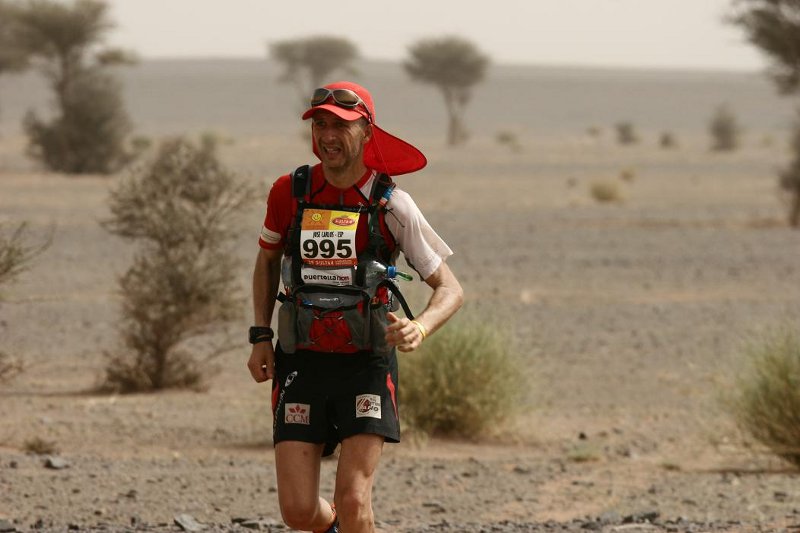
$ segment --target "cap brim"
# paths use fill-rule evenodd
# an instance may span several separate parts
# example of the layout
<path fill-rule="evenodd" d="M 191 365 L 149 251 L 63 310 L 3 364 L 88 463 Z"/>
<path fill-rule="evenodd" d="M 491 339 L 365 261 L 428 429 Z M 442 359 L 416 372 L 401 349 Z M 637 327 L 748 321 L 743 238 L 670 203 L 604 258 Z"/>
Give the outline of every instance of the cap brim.
<path fill-rule="evenodd" d="M 323 105 L 313 106 L 303 113 L 302 118 L 304 120 L 311 118 L 318 110 L 325 110 L 330 112 L 343 119 L 343 120 L 352 121 L 362 118 L 367 118 L 365 114 L 356 109 L 348 109 L 340 107 L 334 104 L 321 104 Z"/>

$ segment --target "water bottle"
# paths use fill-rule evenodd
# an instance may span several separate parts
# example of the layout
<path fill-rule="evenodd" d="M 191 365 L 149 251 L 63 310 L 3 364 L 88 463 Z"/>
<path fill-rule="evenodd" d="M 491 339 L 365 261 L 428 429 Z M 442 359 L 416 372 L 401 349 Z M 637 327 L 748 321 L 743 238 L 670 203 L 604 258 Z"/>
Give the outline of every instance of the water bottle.
<path fill-rule="evenodd" d="M 400 278 L 409 281 L 413 280 L 412 276 L 397 270 L 394 265 L 385 265 L 375 260 L 370 260 L 359 263 L 357 273 L 357 280 L 360 286 L 367 288 L 373 288 L 377 286 L 379 282 L 385 279 L 391 279 Z"/>

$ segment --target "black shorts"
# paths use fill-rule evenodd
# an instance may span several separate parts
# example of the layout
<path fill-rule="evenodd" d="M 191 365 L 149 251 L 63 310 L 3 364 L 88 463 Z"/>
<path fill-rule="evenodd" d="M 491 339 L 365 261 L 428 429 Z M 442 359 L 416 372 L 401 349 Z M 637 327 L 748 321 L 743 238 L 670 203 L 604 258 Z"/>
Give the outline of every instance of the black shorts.
<path fill-rule="evenodd" d="M 272 396 L 273 424 L 273 442 L 294 441 L 326 444 L 323 455 L 332 453 L 337 443 L 348 437 L 358 434 L 376 434 L 384 437 L 386 442 L 399 442 L 400 432 L 397 398 L 397 362 L 395 350 L 388 356 L 379 356 L 366 352 L 351 354 L 334 354 L 300 351 L 293 354 L 284 354 L 278 344 L 276 351 L 276 377 L 273 381 Z"/>

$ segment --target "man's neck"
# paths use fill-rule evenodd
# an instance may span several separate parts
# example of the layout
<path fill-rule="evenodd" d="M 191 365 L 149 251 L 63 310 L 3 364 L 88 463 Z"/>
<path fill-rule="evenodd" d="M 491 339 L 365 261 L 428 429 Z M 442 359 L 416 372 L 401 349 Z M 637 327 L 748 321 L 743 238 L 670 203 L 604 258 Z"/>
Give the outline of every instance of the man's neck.
<path fill-rule="evenodd" d="M 330 169 L 323 164 L 323 173 L 328 183 L 339 189 L 346 189 L 358 183 L 367 171 L 367 167 L 362 164 L 352 166 L 345 169 Z"/>

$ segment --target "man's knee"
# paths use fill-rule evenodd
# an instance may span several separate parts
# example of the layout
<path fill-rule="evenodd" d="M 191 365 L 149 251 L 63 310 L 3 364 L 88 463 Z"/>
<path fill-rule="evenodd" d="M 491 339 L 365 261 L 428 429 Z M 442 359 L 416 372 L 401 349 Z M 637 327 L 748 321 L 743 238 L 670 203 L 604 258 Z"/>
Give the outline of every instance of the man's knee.
<path fill-rule="evenodd" d="M 292 529 L 301 530 L 309 530 L 317 512 L 318 502 L 315 500 L 306 502 L 302 501 L 281 502 L 280 507 L 281 513 L 284 523 Z"/>
<path fill-rule="evenodd" d="M 371 518 L 371 506 L 370 495 L 366 492 L 362 490 L 344 489 L 336 492 L 334 499 L 338 514 L 343 517 L 347 517 L 348 522 L 356 522 L 369 521 Z"/>

